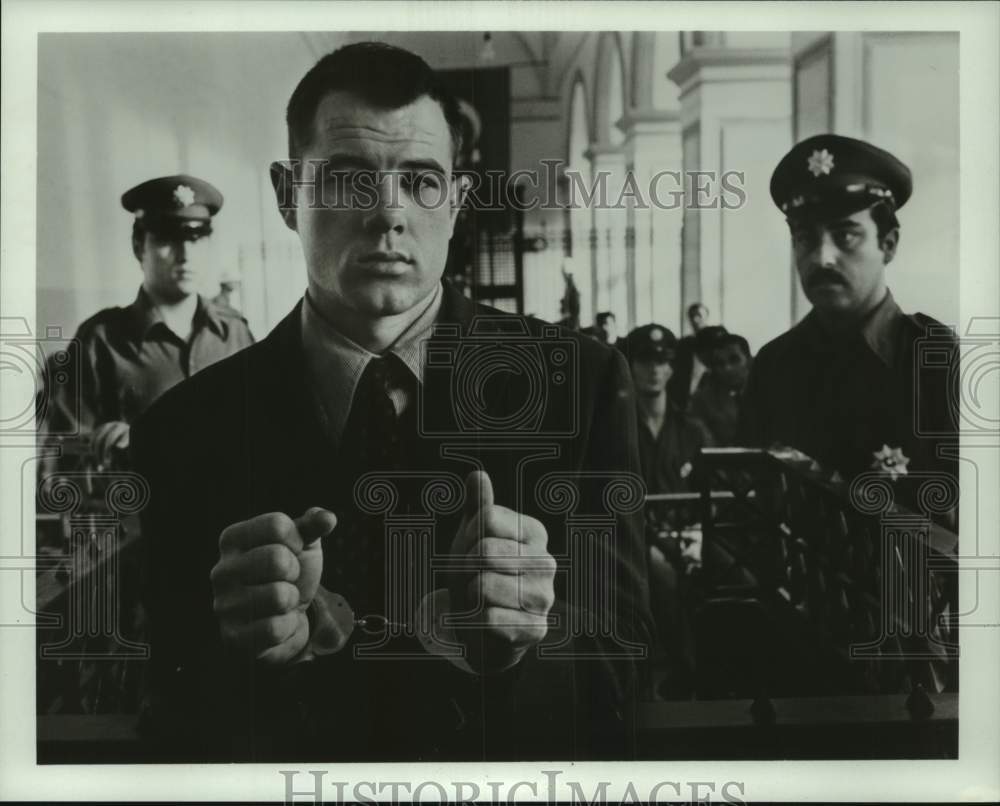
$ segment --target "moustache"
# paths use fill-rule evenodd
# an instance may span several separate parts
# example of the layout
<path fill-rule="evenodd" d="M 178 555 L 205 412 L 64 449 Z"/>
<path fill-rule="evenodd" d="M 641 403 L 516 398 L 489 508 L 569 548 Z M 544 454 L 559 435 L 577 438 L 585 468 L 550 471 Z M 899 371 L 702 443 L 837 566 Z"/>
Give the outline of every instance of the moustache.
<path fill-rule="evenodd" d="M 810 276 L 808 283 L 809 287 L 825 284 L 832 284 L 847 285 L 844 279 L 838 272 L 828 269 L 820 269 Z"/>

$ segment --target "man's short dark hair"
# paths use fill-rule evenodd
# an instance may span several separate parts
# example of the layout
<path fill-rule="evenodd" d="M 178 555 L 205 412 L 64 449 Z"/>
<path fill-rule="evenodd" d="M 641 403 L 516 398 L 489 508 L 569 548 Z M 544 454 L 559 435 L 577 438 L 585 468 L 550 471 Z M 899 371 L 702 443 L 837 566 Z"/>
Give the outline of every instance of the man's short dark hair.
<path fill-rule="evenodd" d="M 703 310 L 707 313 L 709 309 L 706 305 L 700 302 L 697 302 L 690 305 L 687 309 L 687 315 L 690 319 L 698 310 Z"/>
<path fill-rule="evenodd" d="M 440 104 L 451 135 L 454 156 L 461 148 L 461 117 L 456 100 L 442 85 L 435 73 L 421 57 L 409 51 L 380 42 L 361 42 L 342 47 L 320 59 L 298 83 L 289 101 L 286 112 L 289 157 L 294 160 L 310 145 L 314 132 L 315 113 L 322 99 L 332 92 L 341 91 L 353 93 L 371 105 L 387 109 L 398 109 L 426 95 Z"/>
<path fill-rule="evenodd" d="M 706 355 L 708 351 L 719 345 L 721 341 L 729 334 L 725 326 L 717 325 L 715 326 L 706 326 L 694 335 L 695 343 L 695 350 L 700 357 Z"/>
<path fill-rule="evenodd" d="M 712 349 L 727 347 L 735 344 L 747 359 L 753 358 L 752 357 L 748 341 L 743 336 L 732 333 L 728 333 L 719 338 L 717 342 L 712 344 Z"/>
<path fill-rule="evenodd" d="M 896 215 L 896 208 L 890 201 L 880 200 L 868 208 L 870 216 L 876 225 L 877 237 L 880 243 L 892 230 L 901 228 L 900 223 Z M 831 214 L 827 213 L 821 213 L 820 215 L 791 217 L 785 218 L 790 230 L 794 233 L 796 225 L 803 222 L 830 220 Z"/>
<path fill-rule="evenodd" d="M 137 219 L 133 222 L 132 235 L 132 244 L 133 252 L 136 258 L 141 261 L 145 246 L 145 235 L 147 231 L 145 226 L 142 221 Z"/>
<path fill-rule="evenodd" d="M 616 317 L 614 313 L 610 311 L 604 311 L 596 314 L 595 319 L 595 324 L 599 326 L 603 325 L 607 319 L 611 319 L 616 320 Z"/>

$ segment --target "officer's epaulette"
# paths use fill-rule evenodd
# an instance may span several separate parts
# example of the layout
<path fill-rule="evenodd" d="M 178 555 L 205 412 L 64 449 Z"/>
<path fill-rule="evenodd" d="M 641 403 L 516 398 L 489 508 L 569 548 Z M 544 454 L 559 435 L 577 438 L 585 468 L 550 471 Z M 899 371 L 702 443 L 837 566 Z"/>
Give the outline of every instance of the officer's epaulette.
<path fill-rule="evenodd" d="M 904 320 L 908 322 L 919 334 L 927 337 L 940 338 L 952 341 L 957 341 L 957 337 L 953 328 L 926 314 L 919 312 L 911 314 L 904 314 Z"/>
<path fill-rule="evenodd" d="M 242 312 L 225 304 L 212 301 L 213 312 L 222 317 L 227 318 L 237 319 L 248 322 Z"/>

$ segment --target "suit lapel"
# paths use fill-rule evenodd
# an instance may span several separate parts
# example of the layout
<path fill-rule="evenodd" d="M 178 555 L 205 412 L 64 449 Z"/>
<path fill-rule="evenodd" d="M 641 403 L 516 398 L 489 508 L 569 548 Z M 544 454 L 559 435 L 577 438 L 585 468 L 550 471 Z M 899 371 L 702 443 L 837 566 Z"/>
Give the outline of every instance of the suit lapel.
<path fill-rule="evenodd" d="M 334 504 L 336 458 L 327 443 L 307 376 L 301 341 L 301 300 L 260 344 L 260 349 L 247 351 L 245 382 L 243 447 L 250 505 L 258 511 L 279 510 L 297 514 L 310 506 Z M 441 310 L 430 344 L 467 341 L 473 321 L 479 316 L 498 316 L 498 312 L 470 301 L 445 282 Z M 487 404 L 490 416 L 503 420 L 524 404 L 520 380 L 509 372 L 493 379 Z M 442 445 L 475 443 L 483 438 L 483 431 L 455 432 L 447 435 L 422 435 L 420 453 L 429 467 L 440 463 Z M 418 406 L 452 409 L 456 403 L 447 374 L 433 373 L 426 377 Z M 487 343 L 495 341 L 486 335 Z"/>
<path fill-rule="evenodd" d="M 248 361 L 245 398 L 247 455 L 250 488 L 261 501 L 273 502 L 269 508 L 292 511 L 322 504 L 316 497 L 329 475 L 332 461 L 306 375 L 301 342 L 301 299 L 291 313 L 282 320 L 261 344 L 261 349 Z"/>

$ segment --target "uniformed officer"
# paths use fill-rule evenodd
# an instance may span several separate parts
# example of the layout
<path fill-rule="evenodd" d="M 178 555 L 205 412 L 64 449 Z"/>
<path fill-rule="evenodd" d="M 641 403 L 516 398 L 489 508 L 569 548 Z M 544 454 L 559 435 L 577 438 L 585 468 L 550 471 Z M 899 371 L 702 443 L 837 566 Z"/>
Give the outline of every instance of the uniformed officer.
<path fill-rule="evenodd" d="M 196 281 L 204 266 L 204 244 L 212 232 L 212 218 L 224 204 L 222 194 L 208 182 L 185 174 L 151 179 L 125 192 L 120 200 L 124 208 L 135 216 L 131 246 L 143 273 L 143 282 L 134 301 L 129 306 L 105 308 L 84 322 L 77 331 L 79 371 L 69 373 L 74 382 L 55 391 L 49 412 L 53 432 L 78 431 L 82 435 L 90 434 L 96 459 L 104 465 L 128 445 L 130 423 L 164 392 L 197 371 L 253 343 L 248 324 L 238 311 L 208 300 L 196 293 Z"/>
<path fill-rule="evenodd" d="M 648 324 L 632 330 L 626 337 L 622 348 L 630 364 L 636 396 L 639 445 L 641 468 L 648 492 L 655 494 L 693 491 L 695 462 L 700 448 L 711 444 L 711 437 L 700 422 L 689 418 L 669 397 L 667 390 L 676 358 L 677 340 L 669 329 L 657 324 Z M 689 585 L 683 578 L 692 557 L 684 557 L 688 539 L 679 539 L 684 529 L 695 524 L 698 511 L 696 506 L 664 507 L 658 503 L 649 503 L 646 509 L 647 558 L 651 601 L 666 670 L 662 691 L 672 697 L 688 691 L 693 661 L 690 620 L 688 605 Z"/>
<path fill-rule="evenodd" d="M 921 344 L 954 351 L 954 336 L 928 315 L 903 313 L 887 287 L 886 268 L 895 257 L 901 238 L 897 213 L 912 195 L 912 172 L 897 157 L 865 141 L 827 133 L 800 142 L 780 161 L 771 178 L 771 196 L 788 221 L 797 272 L 813 310 L 799 323 L 760 350 L 748 381 L 745 405 L 745 436 L 753 445 L 779 443 L 799 449 L 830 470 L 848 478 L 869 468 L 881 471 L 895 479 L 917 470 L 955 474 L 956 462 L 937 455 L 942 436 L 956 433 L 949 403 L 948 372 L 920 360 Z"/>
<path fill-rule="evenodd" d="M 676 356 L 677 340 L 670 330 L 658 324 L 648 324 L 635 329 L 626 336 L 623 351 L 630 362 L 636 394 L 641 465 L 648 491 L 653 493 L 682 492 L 691 489 L 690 477 L 694 461 L 701 447 L 711 444 L 711 437 L 701 423 L 688 417 L 668 398 L 667 385 L 673 373 L 673 362 Z"/>

